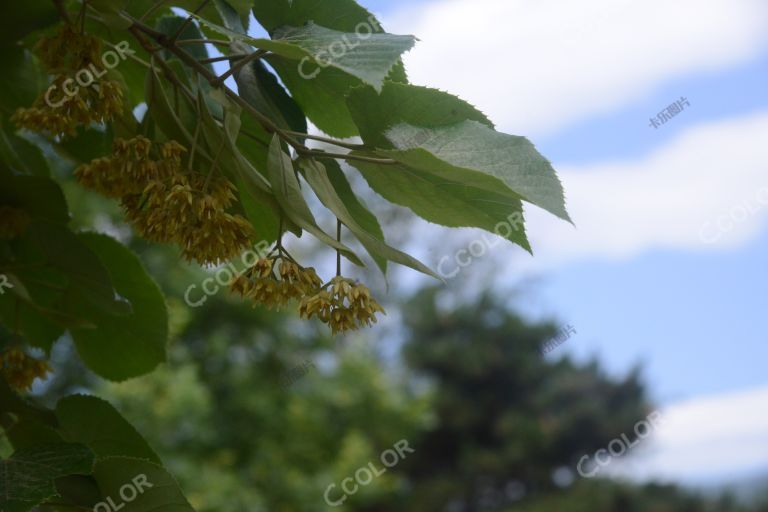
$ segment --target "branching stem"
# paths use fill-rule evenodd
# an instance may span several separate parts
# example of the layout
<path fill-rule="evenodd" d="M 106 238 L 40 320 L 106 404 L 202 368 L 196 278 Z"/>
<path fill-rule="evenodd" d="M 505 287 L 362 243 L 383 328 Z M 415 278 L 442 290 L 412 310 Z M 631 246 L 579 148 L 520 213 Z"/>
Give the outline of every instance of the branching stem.
<path fill-rule="evenodd" d="M 145 48 L 149 47 L 142 35 L 150 36 L 158 45 L 174 55 L 185 64 L 210 83 L 212 87 L 221 89 L 227 97 L 255 118 L 267 132 L 276 134 L 296 151 L 297 155 L 324 158 L 331 158 L 349 161 L 359 161 L 384 165 L 394 165 L 399 164 L 396 160 L 322 151 L 308 148 L 297 140 L 296 136 L 325 142 L 349 149 L 361 149 L 363 146 L 336 141 L 328 138 L 294 132 L 280 128 L 275 122 L 247 102 L 234 91 L 222 83 L 224 79 L 249 62 L 263 55 L 259 50 L 243 58 L 226 73 L 220 77 L 216 76 L 190 54 L 179 47 L 179 45 L 197 42 L 230 44 L 226 41 L 206 40 L 188 40 L 176 41 L 166 35 L 146 25 L 138 19 L 132 18 L 133 24 L 129 29 L 140 41 Z M 167 66 L 159 55 L 154 56 L 163 68 Z M 166 74 L 172 75 L 172 71 Z"/>
<path fill-rule="evenodd" d="M 191 13 L 180 26 L 171 38 L 171 42 L 177 41 L 179 37 L 192 21 L 195 15 L 197 15 L 211 0 L 204 0 L 195 10 L 192 15 Z"/>

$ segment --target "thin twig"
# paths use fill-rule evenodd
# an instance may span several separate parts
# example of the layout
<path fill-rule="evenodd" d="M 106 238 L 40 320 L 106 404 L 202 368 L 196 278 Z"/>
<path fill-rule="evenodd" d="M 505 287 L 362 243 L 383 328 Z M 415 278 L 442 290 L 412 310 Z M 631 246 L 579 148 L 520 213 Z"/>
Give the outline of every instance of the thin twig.
<path fill-rule="evenodd" d="M 230 69 L 216 79 L 218 83 L 222 83 L 229 77 L 249 63 L 260 58 L 268 52 L 264 50 L 257 50 L 230 67 Z"/>
<path fill-rule="evenodd" d="M 249 113 L 270 133 L 276 133 L 300 155 L 340 159 L 350 161 L 360 161 L 385 165 L 394 165 L 398 164 L 397 160 L 328 152 L 310 149 L 296 140 L 292 135 L 298 132 L 290 132 L 282 129 L 273 121 L 246 101 L 235 92 L 220 81 L 221 77 L 217 77 L 191 55 L 177 46 L 185 41 L 171 42 L 167 36 L 147 26 L 139 20 L 132 18 L 134 24 L 130 29 L 133 34 L 140 38 L 142 32 L 156 40 L 156 42 L 208 81 L 212 87 L 221 89 L 227 97 Z M 258 51 L 241 60 L 229 70 L 235 70 L 254 58 Z M 157 60 L 164 67 L 168 66 L 158 55 Z M 301 137 L 314 138 L 304 134 L 300 134 Z M 207 42 L 212 40 L 199 40 Z"/>
<path fill-rule="evenodd" d="M 85 17 L 87 6 L 87 0 L 83 0 L 80 13 L 79 14 L 80 32 L 82 36 L 85 32 Z"/>
<path fill-rule="evenodd" d="M 225 85 L 218 83 L 217 77 L 188 53 L 176 46 L 182 42 L 176 42 L 176 44 L 169 44 L 167 36 L 154 30 L 133 18 L 134 24 L 131 28 L 133 33 L 139 31 L 151 36 L 162 46 L 175 55 L 186 64 L 208 81 L 212 87 L 221 88 L 229 98 L 253 115 L 265 128 L 269 133 L 276 133 L 282 137 L 290 145 L 298 150 L 302 149 L 308 150 L 289 135 L 285 134 L 272 120 L 260 112 Z"/>
<path fill-rule="evenodd" d="M 187 167 L 190 172 L 192 170 L 197 144 L 199 134 L 201 125 L 200 119 L 198 119 L 196 124 L 195 131 L 193 136 L 192 143 L 190 150 L 190 154 Z"/>
<path fill-rule="evenodd" d="M 400 163 L 397 160 L 385 158 L 366 157 L 364 156 L 339 153 L 326 152 L 321 150 L 310 150 L 306 151 L 299 151 L 304 156 L 309 156 L 323 158 L 330 158 L 346 160 L 357 161 L 386 165 L 396 165 Z"/>
<path fill-rule="evenodd" d="M 173 71 L 162 58 L 155 54 L 162 48 L 154 48 L 146 41 L 141 32 L 133 30 L 132 26 L 130 30 L 137 39 L 144 49 L 152 55 L 153 61 L 157 61 L 161 69 L 167 78 L 176 86 L 180 88 L 191 102 L 195 102 L 194 96 L 178 78 Z M 158 71 L 158 70 L 153 63 L 149 63 L 148 66 L 152 71 Z"/>
<path fill-rule="evenodd" d="M 223 56 L 216 57 L 212 57 L 204 59 L 197 60 L 202 64 L 206 64 L 223 61 L 228 60 L 238 60 L 248 56 L 246 54 L 241 54 L 237 55 Z"/>
<path fill-rule="evenodd" d="M 366 146 L 362 144 L 348 143 L 334 139 L 326 137 L 308 134 L 288 130 L 284 130 L 287 134 L 298 137 L 301 137 L 334 145 L 344 148 L 352 150 L 366 149 Z"/>
<path fill-rule="evenodd" d="M 226 40 L 210 39 L 186 39 L 184 40 L 175 41 L 175 44 L 178 46 L 193 44 L 205 44 L 224 45 L 229 46 L 231 42 Z"/>
<path fill-rule="evenodd" d="M 72 21 L 70 16 L 63 4 L 63 0 L 54 0 L 54 3 L 56 8 L 61 16 L 67 23 L 72 24 Z"/>
<path fill-rule="evenodd" d="M 338 248 L 336 251 L 336 275 L 341 277 L 341 252 Z M 340 244 L 341 242 L 342 222 L 337 217 L 337 240 Z"/>
<path fill-rule="evenodd" d="M 157 9 L 165 4 L 167 0 L 158 0 L 155 4 L 146 11 L 138 20 L 143 21 L 149 18 Z"/>
<path fill-rule="evenodd" d="M 182 33 L 189 25 L 192 21 L 195 15 L 197 15 L 211 0 L 203 0 L 203 2 L 195 9 L 193 13 L 188 16 L 182 24 L 177 30 L 171 38 L 171 43 L 175 42 Z"/>
<path fill-rule="evenodd" d="M 282 245 L 283 227 L 284 220 L 282 215 L 281 214 L 279 218 L 278 235 L 276 243 L 276 247 L 282 249 Z"/>

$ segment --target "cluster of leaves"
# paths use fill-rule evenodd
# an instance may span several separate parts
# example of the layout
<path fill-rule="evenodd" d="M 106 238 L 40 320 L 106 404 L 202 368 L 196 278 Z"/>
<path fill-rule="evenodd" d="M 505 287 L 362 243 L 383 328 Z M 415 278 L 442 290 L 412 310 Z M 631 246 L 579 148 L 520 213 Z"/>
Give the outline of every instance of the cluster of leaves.
<path fill-rule="evenodd" d="M 337 255 L 336 276 L 325 282 L 304 278 L 313 285 L 279 290 L 278 300 L 299 299 L 302 316 L 319 318 L 337 332 L 371 324 L 382 310 L 363 285 L 341 276 L 341 257 L 361 267 L 369 257 L 384 274 L 391 261 L 437 277 L 425 264 L 387 244 L 379 221 L 353 190 L 340 162 L 350 164 L 378 194 L 431 222 L 452 227 L 477 227 L 491 231 L 514 215 L 521 216 L 523 201 L 539 206 L 568 221 L 562 188 L 550 164 L 526 138 L 498 133 L 484 114 L 454 95 L 409 84 L 400 57 L 415 44 L 415 37 L 386 34 L 373 16 L 353 0 L 176 0 L 31 0 L 16 6 L 0 20 L 0 205 L 0 271 L 5 285 L 0 292 L 0 358 L 30 362 L 21 374 L 0 377 L 0 421 L 16 451 L 0 470 L 0 508 L 16 512 L 47 502 L 65 509 L 92 506 L 141 472 L 167 491 L 142 495 L 153 504 L 187 506 L 154 454 L 107 404 L 83 397 L 66 398 L 53 410 L 40 410 L 15 394 L 48 369 L 42 361 L 29 358 L 35 351 L 48 357 L 56 340 L 69 335 L 83 363 L 102 378 L 119 381 L 147 374 L 165 360 L 169 319 L 165 298 L 134 252 L 110 236 L 76 230 L 55 172 L 77 165 L 82 183 L 120 201 L 128 218 L 148 240 L 180 244 L 184 257 L 206 264 L 221 263 L 261 240 L 273 244 L 288 261 L 296 262 L 281 243 L 285 234 L 313 236 Z M 335 235 L 327 233 L 310 208 L 312 194 L 336 221 Z M 312 272 L 298 266 L 273 277 L 298 282 Z M 519 223 L 505 237 L 530 251 L 523 227 Z M 112 70 L 98 55 L 117 50 L 122 59 Z M 370 256 L 365 258 L 341 235 L 344 227 Z M 252 37 L 251 14 L 270 37 Z M 64 97 L 54 105 L 48 101 L 51 85 Z M 329 137 L 308 134 L 310 121 Z M 96 437 L 93 430 L 104 427 L 113 437 Z M 242 290 L 258 289 L 258 282 L 240 283 Z M 87 72 L 97 77 L 86 85 Z"/>
<path fill-rule="evenodd" d="M 172 476 L 165 470 L 159 458 L 132 426 L 107 402 L 92 396 L 74 395 L 61 399 L 54 410 L 42 409 L 19 398 L 4 382 L 0 380 L 0 398 L 6 424 L 11 414 L 14 419 L 11 425 L 4 425 L 8 439 L 14 448 L 13 454 L 7 459 L 0 461 L 0 505 L 5 512 L 27 511 L 40 504 L 47 503 L 61 511 L 91 509 L 104 501 L 121 504 L 120 488 L 132 484 L 138 476 L 145 477 L 149 485 L 131 501 L 131 510 L 151 510 L 168 506 L 181 511 L 193 511 Z"/>

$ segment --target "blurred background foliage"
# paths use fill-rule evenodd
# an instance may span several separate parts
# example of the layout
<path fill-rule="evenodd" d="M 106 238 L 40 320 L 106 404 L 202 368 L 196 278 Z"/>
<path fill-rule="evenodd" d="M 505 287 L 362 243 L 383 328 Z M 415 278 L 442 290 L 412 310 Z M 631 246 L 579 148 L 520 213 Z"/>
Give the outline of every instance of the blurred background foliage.
<path fill-rule="evenodd" d="M 424 288 L 406 298 L 390 288 L 389 321 L 365 333 L 332 339 L 321 326 L 301 321 L 292 314 L 255 309 L 222 291 L 197 309 L 184 304 L 184 290 L 211 275 L 198 267 L 182 264 L 175 248 L 145 244 L 122 225 L 116 205 L 69 182 L 71 166 L 59 160 L 56 172 L 62 180 L 78 227 L 108 231 L 136 250 L 168 297 L 172 335 L 169 363 L 150 375 L 120 384 L 104 383 L 79 364 L 70 342 L 57 343 L 53 353 L 54 377 L 35 388 L 36 399 L 51 406 L 64 394 L 91 391 L 111 401 L 157 450 L 195 508 L 202 512 L 232 510 L 284 512 L 343 511 L 498 512 L 642 512 L 768 512 L 768 500 L 746 504 L 727 494 L 703 496 L 673 485 L 639 484 L 579 476 L 575 470 L 578 459 L 604 446 L 653 411 L 639 369 L 620 379 L 607 375 L 596 360 L 582 365 L 555 351 L 543 357 L 542 348 L 561 327 L 555 322 L 532 323 L 510 308 L 502 298 L 488 294 L 468 303 L 460 303 L 440 288 Z M 327 505 L 322 496 L 328 486 L 352 475 L 402 438 L 416 451 L 335 508 Z"/>

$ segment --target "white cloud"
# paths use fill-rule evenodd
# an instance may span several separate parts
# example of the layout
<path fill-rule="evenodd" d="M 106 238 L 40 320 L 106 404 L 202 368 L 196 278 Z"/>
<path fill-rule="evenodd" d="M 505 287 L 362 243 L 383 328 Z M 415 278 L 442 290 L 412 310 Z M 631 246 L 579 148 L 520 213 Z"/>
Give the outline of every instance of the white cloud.
<path fill-rule="evenodd" d="M 768 401 L 768 386 L 738 392 L 704 397 L 669 406 L 661 411 L 664 424 L 646 441 L 639 445 L 632 455 L 611 465 L 611 473 L 644 479 L 648 478 L 693 481 L 740 474 L 768 469 L 768 410 L 765 406 Z"/>
<path fill-rule="evenodd" d="M 623 258 L 656 248 L 707 250 L 732 248 L 753 239 L 763 230 L 768 219 L 768 145 L 763 142 L 768 129 L 768 113 L 699 125 L 687 131 L 640 161 L 606 163 L 599 165 L 559 169 L 568 198 L 568 206 L 577 228 L 553 220 L 551 216 L 529 207 L 529 233 L 536 256 L 536 265 L 548 265 L 583 257 Z"/>
<path fill-rule="evenodd" d="M 535 135 L 551 132 L 585 117 L 613 110 L 640 98 L 665 81 L 688 73 L 718 69 L 744 61 L 764 50 L 768 41 L 768 4 L 763 0 L 675 0 L 534 0 L 448 0 L 426 4 L 420 3 L 388 17 L 386 26 L 391 32 L 416 34 L 422 41 L 405 58 L 412 82 L 448 90 L 481 107 L 505 132 Z"/>

